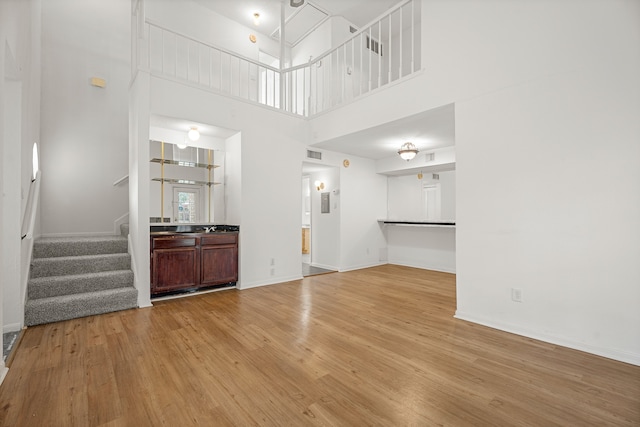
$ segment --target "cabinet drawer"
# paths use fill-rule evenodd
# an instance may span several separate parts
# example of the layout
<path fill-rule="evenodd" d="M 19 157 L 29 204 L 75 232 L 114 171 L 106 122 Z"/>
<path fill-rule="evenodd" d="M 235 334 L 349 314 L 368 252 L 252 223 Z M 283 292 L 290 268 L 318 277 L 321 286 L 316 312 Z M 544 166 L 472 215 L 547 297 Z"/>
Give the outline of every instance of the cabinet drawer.
<path fill-rule="evenodd" d="M 153 245 L 152 249 L 164 249 L 168 248 L 191 247 L 196 246 L 196 237 L 186 237 L 178 236 L 176 237 L 167 237 L 153 238 Z"/>
<path fill-rule="evenodd" d="M 201 246 L 209 245 L 232 244 L 237 243 L 237 233 L 232 233 L 226 234 L 217 234 L 205 236 L 201 236 Z"/>

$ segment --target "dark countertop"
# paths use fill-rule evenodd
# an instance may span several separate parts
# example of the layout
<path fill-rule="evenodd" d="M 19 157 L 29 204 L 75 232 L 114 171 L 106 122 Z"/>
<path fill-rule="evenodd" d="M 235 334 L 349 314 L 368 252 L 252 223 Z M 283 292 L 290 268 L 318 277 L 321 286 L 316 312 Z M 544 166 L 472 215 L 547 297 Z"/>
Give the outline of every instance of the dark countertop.
<path fill-rule="evenodd" d="M 165 234 L 180 234 L 184 233 L 196 234 L 224 233 L 227 232 L 238 232 L 240 226 L 223 224 L 215 225 L 209 224 L 205 225 L 199 224 L 180 224 L 178 225 L 150 225 L 150 234 L 154 235 Z M 206 232 L 206 229 L 210 227 L 215 227 L 215 231 Z"/>

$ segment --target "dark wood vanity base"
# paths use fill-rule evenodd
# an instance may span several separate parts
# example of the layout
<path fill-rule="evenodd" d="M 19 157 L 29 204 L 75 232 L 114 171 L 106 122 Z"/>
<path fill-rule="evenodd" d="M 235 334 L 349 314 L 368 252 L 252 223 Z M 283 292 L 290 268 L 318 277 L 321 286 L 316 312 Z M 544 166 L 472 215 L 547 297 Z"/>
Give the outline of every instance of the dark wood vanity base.
<path fill-rule="evenodd" d="M 151 296 L 155 297 L 184 292 L 192 292 L 207 288 L 235 286 L 238 276 L 238 232 L 187 233 L 171 232 L 152 232 L 150 238 Z"/>

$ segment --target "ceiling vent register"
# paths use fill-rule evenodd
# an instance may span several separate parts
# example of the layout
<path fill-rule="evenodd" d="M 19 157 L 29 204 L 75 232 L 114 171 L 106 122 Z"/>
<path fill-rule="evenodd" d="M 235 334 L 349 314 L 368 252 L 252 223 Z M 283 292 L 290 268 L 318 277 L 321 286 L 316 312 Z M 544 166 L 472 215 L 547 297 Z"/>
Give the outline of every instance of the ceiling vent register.
<path fill-rule="evenodd" d="M 307 150 L 307 158 L 321 160 L 322 158 L 322 153 L 317 151 Z"/>

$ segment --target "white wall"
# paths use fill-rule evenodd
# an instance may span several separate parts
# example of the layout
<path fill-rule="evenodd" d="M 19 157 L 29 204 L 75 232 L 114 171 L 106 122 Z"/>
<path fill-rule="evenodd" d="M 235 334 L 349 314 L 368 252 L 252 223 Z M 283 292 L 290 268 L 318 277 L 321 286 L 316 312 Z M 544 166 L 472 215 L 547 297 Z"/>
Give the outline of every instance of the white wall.
<path fill-rule="evenodd" d="M 640 114 L 640 43 L 640 2 L 620 1 L 519 2 L 507 7 L 499 2 L 475 2 L 439 3 L 434 18 L 455 15 L 458 19 L 437 25 L 431 31 L 442 31 L 457 55 L 449 55 L 449 81 L 455 84 L 463 80 L 468 93 L 477 93 L 456 103 L 458 317 L 640 365 L 640 271 L 638 267 L 640 232 L 640 129 L 637 118 Z M 511 302 L 511 288 L 522 289 L 523 303 Z M 474 78 L 455 76 L 463 68 L 474 69 Z"/>
<path fill-rule="evenodd" d="M 244 288 L 295 279 L 301 276 L 300 232 L 299 209 L 301 201 L 300 182 L 303 147 L 299 139 L 304 133 L 303 120 L 239 101 L 187 87 L 160 78 L 152 78 L 150 92 L 152 113 L 170 117 L 187 117 L 196 122 L 238 130 L 241 141 L 230 141 L 227 151 L 227 175 L 232 174 L 231 168 L 240 164 L 242 168 L 240 178 L 228 177 L 227 190 L 228 222 L 235 223 L 237 218 L 240 226 L 240 287 Z M 272 257 L 275 264 L 274 275 L 270 274 Z"/>
<path fill-rule="evenodd" d="M 456 273 L 456 228 L 445 227 L 411 226 L 388 224 L 384 226 L 387 239 L 389 263 L 425 269 L 452 273 Z"/>
<path fill-rule="evenodd" d="M 388 247 L 388 259 L 390 263 L 395 264 L 440 271 L 455 273 L 455 260 L 456 256 L 455 237 L 455 228 L 445 227 L 411 226 L 386 224 L 384 228 Z M 440 220 L 447 221 L 455 221 L 455 199 L 456 195 L 455 178 L 455 171 L 443 171 L 438 173 L 439 179 L 434 179 L 432 173 L 423 173 L 423 179 L 418 179 L 416 175 L 398 176 L 392 176 L 388 178 L 387 218 L 391 220 L 406 221 L 422 221 L 426 220 L 423 195 L 423 184 L 440 184 Z"/>
<path fill-rule="evenodd" d="M 340 176 L 338 167 L 327 167 L 326 169 L 310 174 L 310 181 L 314 186 L 311 193 L 311 265 L 327 269 L 338 270 L 340 263 L 340 218 L 341 214 L 340 199 Z M 321 213 L 321 198 L 323 193 L 329 193 L 329 213 Z M 318 190 L 315 186 L 316 181 L 324 182 L 324 189 Z"/>
<path fill-rule="evenodd" d="M 40 1 L 0 2 L 0 186 L 2 193 L 0 200 L 0 252 L 3 256 L 0 271 L 0 331 L 5 332 L 19 330 L 23 324 L 23 304 L 26 293 L 26 285 L 32 240 L 28 239 L 21 240 L 21 228 L 31 181 L 31 149 L 33 142 L 39 141 L 40 127 L 39 123 L 40 113 Z M 4 363 L 0 363 L 0 382 L 4 374 Z M 35 235 L 39 234 L 39 225 L 36 220 Z"/>
<path fill-rule="evenodd" d="M 385 238 L 382 230 L 377 220 L 384 217 L 386 210 L 387 178 L 376 173 L 374 160 L 354 156 L 335 153 L 329 156 L 341 165 L 344 159 L 349 159 L 349 167 L 340 166 L 340 198 L 342 211 L 340 228 L 341 232 L 340 251 L 341 259 L 340 270 L 345 271 L 368 267 L 387 263 L 387 255 Z"/>
<path fill-rule="evenodd" d="M 629 0 L 532 2 L 422 0 L 422 73 L 402 83 L 376 92 L 336 111 L 320 115 L 311 121 L 312 144 L 455 102 L 456 106 L 456 230 L 458 317 L 640 365 L 640 287 L 640 270 L 635 260 L 640 259 L 640 189 L 638 139 L 640 52 L 640 3 Z M 523 290 L 524 302 L 515 304 L 509 297 L 512 286 Z"/>
<path fill-rule="evenodd" d="M 227 224 L 238 225 L 242 223 L 242 202 L 241 198 L 242 192 L 242 137 L 240 132 L 228 138 L 225 142 L 225 175 L 224 180 L 225 184 L 224 195 L 225 200 L 224 205 L 226 209 L 225 216 Z"/>
<path fill-rule="evenodd" d="M 253 29 L 239 24 L 195 2 L 187 0 L 145 0 L 145 13 L 148 19 L 179 33 L 188 35 L 202 42 L 208 43 L 254 60 L 258 61 L 259 49 L 278 59 L 280 55 L 280 46 L 278 42 L 268 37 L 258 35 L 256 44 L 249 41 L 249 34 L 257 32 Z"/>
<path fill-rule="evenodd" d="M 79 2 L 72 0 L 42 1 L 42 168 L 43 172 L 42 193 L 42 233 L 48 235 L 98 233 L 112 234 L 115 220 L 128 212 L 126 185 L 112 186 L 115 181 L 128 174 L 127 149 L 127 95 L 130 77 L 130 22 L 131 6 L 129 0 L 116 0 L 110 1 L 90 0 Z M 90 86 L 91 76 L 106 79 L 106 88 Z M 100 199 L 100 209 L 96 209 L 95 199 Z"/>
<path fill-rule="evenodd" d="M 425 215 L 423 193 L 423 185 L 430 185 L 439 184 L 440 188 L 440 216 L 439 220 L 448 221 L 455 221 L 455 171 L 443 171 L 437 173 L 438 179 L 433 179 L 434 173 L 423 173 L 422 179 L 418 179 L 417 175 L 392 176 L 388 177 L 387 214 L 385 218 L 395 220 L 419 221 L 428 219 Z"/>

